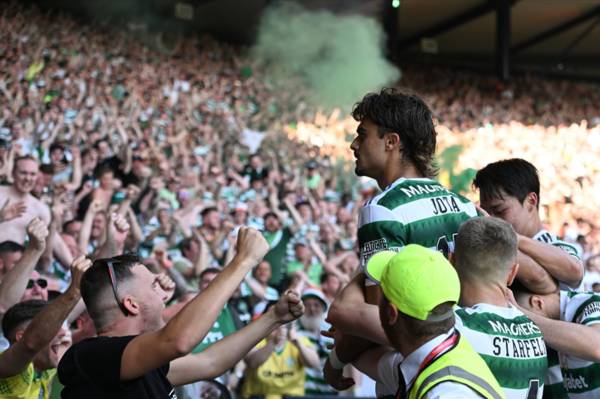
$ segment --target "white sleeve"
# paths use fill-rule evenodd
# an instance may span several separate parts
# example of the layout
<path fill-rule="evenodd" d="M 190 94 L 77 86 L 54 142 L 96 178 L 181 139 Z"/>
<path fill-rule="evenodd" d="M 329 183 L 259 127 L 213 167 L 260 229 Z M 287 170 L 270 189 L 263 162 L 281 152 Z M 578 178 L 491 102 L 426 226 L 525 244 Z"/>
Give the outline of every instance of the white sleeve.
<path fill-rule="evenodd" d="M 447 381 L 439 384 L 435 386 L 431 389 L 425 394 L 424 399 L 480 399 L 483 397 L 477 393 L 466 385 L 451 381 Z"/>
<path fill-rule="evenodd" d="M 394 395 L 397 391 L 399 386 L 398 371 L 398 366 L 403 359 L 403 356 L 398 352 L 388 352 L 380 358 L 377 368 L 379 380 L 377 382 L 377 392 L 378 396 Z"/>

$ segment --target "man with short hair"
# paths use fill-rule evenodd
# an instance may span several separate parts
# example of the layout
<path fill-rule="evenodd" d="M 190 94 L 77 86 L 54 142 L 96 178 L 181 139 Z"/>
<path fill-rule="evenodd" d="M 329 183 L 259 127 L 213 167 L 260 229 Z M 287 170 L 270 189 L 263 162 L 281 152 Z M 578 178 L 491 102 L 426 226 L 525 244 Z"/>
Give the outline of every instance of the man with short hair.
<path fill-rule="evenodd" d="M 13 172 L 13 184 L 9 186 L 0 186 L 0 203 L 4 204 L 0 211 L 0 242 L 11 240 L 21 245 L 25 243 L 27 226 L 33 219 L 38 218 L 48 226 L 50 222 L 50 211 L 48 206 L 31 194 L 37 179 L 39 168 L 37 160 L 29 155 L 15 158 Z M 74 260 L 59 234 L 55 232 L 53 239 L 54 244 L 53 251 L 60 262 L 65 265 L 69 265 Z"/>
<path fill-rule="evenodd" d="M 43 278 L 35 269 L 31 274 L 29 279 L 25 290 L 21 299 L 21 301 L 36 300 L 48 301 L 48 279 Z"/>
<path fill-rule="evenodd" d="M 31 192 L 34 187 L 37 177 L 39 169 L 37 160 L 30 156 L 23 156 L 15 159 L 13 173 L 13 184 L 9 186 L 0 186 L 0 202 L 4 205 L 0 214 L 0 242 L 11 240 L 21 245 L 24 244 L 26 237 L 26 227 L 31 220 L 35 218 L 40 218 L 47 226 L 50 221 L 50 212 L 47 205 L 43 203 L 32 195 Z"/>
<path fill-rule="evenodd" d="M 499 219 L 486 217 L 477 217 L 466 221 L 459 230 L 455 242 L 455 250 L 452 259 L 459 276 L 461 284 L 460 308 L 455 309 L 456 319 L 456 327 L 485 361 L 509 399 L 541 399 L 543 394 L 545 375 L 547 371 L 547 353 L 542 334 L 537 326 L 518 309 L 509 303 L 506 296 L 507 286 L 511 285 L 518 272 L 517 255 L 517 236 L 510 224 Z"/>
<path fill-rule="evenodd" d="M 207 244 L 210 254 L 210 266 L 222 266 L 222 261 L 229 246 L 229 242 L 227 240 L 229 229 L 223 225 L 219 211 L 216 207 L 207 207 L 201 212 L 202 224 L 198 231 L 199 235 L 204 239 Z"/>
<path fill-rule="evenodd" d="M 8 240 L 0 243 L 0 281 L 6 272 L 12 269 L 22 256 L 25 249 L 23 246 L 13 241 Z"/>
<path fill-rule="evenodd" d="M 0 354 L 0 395 L 4 397 L 28 399 L 33 398 L 39 398 L 48 399 L 50 392 L 50 384 L 56 372 L 56 367 L 66 348 L 71 343 L 69 339 L 65 340 L 66 331 L 62 327 L 64 322 L 81 297 L 79 285 L 83 274 L 92 263 L 84 257 L 79 257 L 73 262 L 71 269 L 72 281 L 67 291 L 49 304 L 42 300 L 30 300 L 16 304 L 7 311 L 2 321 L 2 329 L 10 343 L 10 347 Z"/>
<path fill-rule="evenodd" d="M 560 240 L 544 228 L 539 216 L 540 194 L 540 183 L 536 168 L 526 160 L 514 158 L 500 161 L 489 164 L 477 172 L 473 185 L 479 190 L 481 207 L 491 215 L 502 219 L 510 223 L 518 234 L 519 266 L 518 280 L 534 293 L 549 294 L 557 289 L 555 280 L 559 282 L 560 289 L 578 289 L 582 282 L 584 270 L 580 252 L 576 246 Z"/>
<path fill-rule="evenodd" d="M 394 395 L 398 397 L 434 399 L 443 398 L 505 398 L 504 394 L 489 368 L 464 337 L 454 328 L 455 318 L 453 307 L 460 298 L 460 282 L 456 271 L 441 253 L 411 243 L 397 254 L 389 251 L 378 253 L 369 260 L 366 271 L 373 280 L 380 283 L 383 293 L 379 306 L 380 323 L 393 349 L 380 347 L 366 351 L 353 363 L 357 368 L 378 382 L 378 395 Z M 331 368 L 325 367 L 326 373 L 344 366 L 339 360 L 334 348 L 327 363 Z M 344 380 L 342 385 L 351 386 L 352 380 Z"/>
<path fill-rule="evenodd" d="M 523 289 L 514 292 L 518 304 L 522 309 L 539 327 L 543 333 L 547 344 L 557 351 L 556 365 L 553 369 L 549 369 L 547 386 L 544 398 L 573 398 L 590 399 L 600 397 L 600 345 L 600 296 L 593 293 L 578 293 L 571 291 L 559 291 L 549 294 L 536 294 Z"/>
<path fill-rule="evenodd" d="M 272 273 L 269 284 L 275 287 L 279 287 L 284 279 L 285 275 L 285 270 L 284 266 L 285 262 L 288 245 L 292 239 L 294 233 L 288 227 L 282 226 L 282 222 L 276 212 L 269 212 L 264 215 L 264 226 L 263 235 L 271 247 L 269 251 L 265 256 L 265 260 L 271 265 Z"/>
<path fill-rule="evenodd" d="M 6 312 L 11 307 L 20 301 L 33 298 L 25 294 L 29 287 L 29 294 L 34 293 L 34 297 L 38 299 L 47 300 L 47 290 L 44 296 L 39 289 L 31 285 L 29 279 L 39 280 L 39 274 L 34 270 L 39 260 L 46 249 L 46 240 L 49 233 L 46 224 L 38 218 L 34 218 L 27 227 L 27 233 L 30 240 L 25 250 L 19 260 L 4 276 L 0 284 L 0 316 Z"/>
<path fill-rule="evenodd" d="M 242 227 L 238 233 L 237 252 L 230 264 L 221 271 L 205 290 L 188 303 L 165 326 L 162 317 L 166 293 L 161 287 L 157 276 L 140 264 L 136 257 L 125 256 L 96 260 L 82 279 L 82 296 L 98 333 L 98 337 L 87 339 L 73 346 L 64 356 L 59 366 L 59 378 L 65 387 L 62 392 L 63 398 L 129 398 L 134 397 L 157 398 L 174 398 L 173 387 L 219 376 L 237 362 L 264 337 L 279 326 L 298 318 L 303 312 L 303 306 L 297 294 L 289 292 L 265 315 L 241 330 L 217 342 L 199 354 L 188 355 L 208 332 L 225 304 L 246 275 L 262 258 L 268 249 L 268 245 L 257 230 Z"/>

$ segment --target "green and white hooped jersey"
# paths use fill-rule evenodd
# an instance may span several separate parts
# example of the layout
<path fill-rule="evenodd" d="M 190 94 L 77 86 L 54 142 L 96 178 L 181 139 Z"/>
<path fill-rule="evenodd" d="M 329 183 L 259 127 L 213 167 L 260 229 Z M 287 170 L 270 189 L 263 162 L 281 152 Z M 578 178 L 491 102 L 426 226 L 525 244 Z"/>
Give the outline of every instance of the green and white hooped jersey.
<path fill-rule="evenodd" d="M 600 364 L 559 353 L 559 359 L 564 381 L 563 383 L 569 398 L 574 399 L 591 399 L 600 397 Z M 591 326 L 600 323 L 600 296 L 593 293 L 583 293 L 560 291 L 560 300 L 561 320 L 587 326 Z M 590 343 L 590 345 L 598 345 L 599 343 Z"/>
<path fill-rule="evenodd" d="M 358 239 L 360 250 L 360 261 L 363 269 L 371 255 L 384 250 L 398 250 L 407 244 L 417 244 L 430 248 L 440 250 L 446 255 L 454 249 L 454 236 L 463 222 L 472 217 L 477 216 L 476 206 L 465 198 L 448 190 L 437 182 L 428 178 L 414 179 L 399 178 L 381 193 L 370 200 L 364 205 L 359 214 Z"/>
<path fill-rule="evenodd" d="M 547 370 L 547 362 L 546 349 L 542 334 L 538 327 L 518 309 L 514 307 L 500 307 L 488 304 L 478 304 L 472 307 L 455 309 L 456 321 L 455 326 L 484 360 L 496 378 L 508 399 L 541 399 L 543 395 L 545 377 Z"/>
<path fill-rule="evenodd" d="M 542 242 L 555 246 L 561 249 L 581 262 L 582 258 L 582 254 L 580 248 L 570 243 L 561 240 L 555 235 L 551 233 L 544 229 L 541 229 L 532 239 Z M 559 285 L 561 290 L 565 290 L 580 291 L 583 289 L 583 278 L 578 287 L 570 287 L 565 283 L 559 280 Z M 582 269 L 585 274 L 585 269 L 582 262 L 581 264 Z"/>
<path fill-rule="evenodd" d="M 304 329 L 299 321 L 297 324 L 299 335 L 304 336 L 310 340 L 317 350 L 320 362 L 320 367 L 314 368 L 305 367 L 305 392 L 306 396 L 337 396 L 338 392 L 326 382 L 323 373 L 323 367 L 329 355 L 330 350 L 326 348 L 328 344 L 333 344 L 333 340 L 320 334 Z"/>

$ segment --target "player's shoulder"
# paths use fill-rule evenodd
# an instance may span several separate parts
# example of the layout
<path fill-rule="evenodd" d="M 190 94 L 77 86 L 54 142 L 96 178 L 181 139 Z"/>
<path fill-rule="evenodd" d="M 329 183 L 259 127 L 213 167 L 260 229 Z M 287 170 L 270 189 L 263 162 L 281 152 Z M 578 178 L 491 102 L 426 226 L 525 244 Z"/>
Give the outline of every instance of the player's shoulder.
<path fill-rule="evenodd" d="M 583 320 L 589 318 L 592 314 L 595 318 L 600 315 L 600 295 L 592 292 L 561 291 L 561 301 L 565 300 L 564 311 L 564 318 L 575 323 L 582 323 Z"/>
<path fill-rule="evenodd" d="M 369 201 L 366 205 L 381 206 L 390 209 L 394 209 L 405 204 L 424 198 L 431 197 L 432 195 L 449 194 L 453 194 L 438 182 L 428 178 L 424 178 L 408 179 L 402 178 L 397 180 L 389 186 L 382 192 Z"/>
<path fill-rule="evenodd" d="M 541 229 L 533 238 L 533 239 L 556 247 L 560 248 L 567 253 L 581 260 L 582 254 L 581 247 L 577 244 L 571 243 L 560 239 L 559 237 L 545 229 Z"/>

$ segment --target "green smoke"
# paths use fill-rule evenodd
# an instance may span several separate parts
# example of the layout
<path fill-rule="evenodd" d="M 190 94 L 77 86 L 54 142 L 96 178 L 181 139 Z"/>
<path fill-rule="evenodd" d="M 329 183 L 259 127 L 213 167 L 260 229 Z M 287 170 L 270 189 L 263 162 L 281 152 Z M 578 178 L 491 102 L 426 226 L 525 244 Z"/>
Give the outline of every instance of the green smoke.
<path fill-rule="evenodd" d="M 361 98 L 366 92 L 376 90 L 399 79 L 400 73 L 398 69 L 388 62 L 383 53 L 384 35 L 382 28 L 373 18 L 355 15 L 349 16 L 339 16 L 327 11 L 309 11 L 295 3 L 282 2 L 266 10 L 262 18 L 258 31 L 257 41 L 252 50 L 253 57 L 261 64 L 271 66 L 278 78 L 298 77 L 309 90 L 309 94 L 317 104 L 326 107 L 341 106 L 346 108 Z"/>

